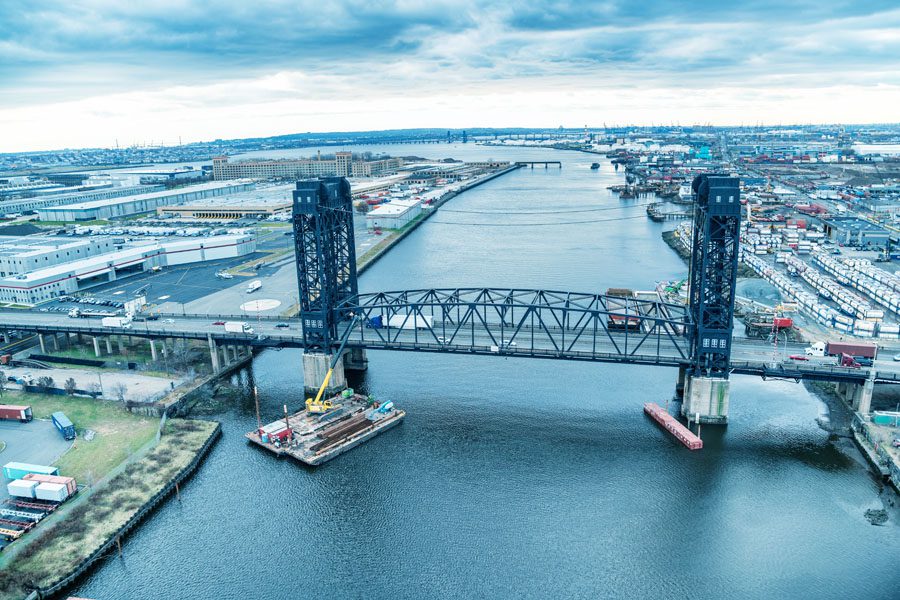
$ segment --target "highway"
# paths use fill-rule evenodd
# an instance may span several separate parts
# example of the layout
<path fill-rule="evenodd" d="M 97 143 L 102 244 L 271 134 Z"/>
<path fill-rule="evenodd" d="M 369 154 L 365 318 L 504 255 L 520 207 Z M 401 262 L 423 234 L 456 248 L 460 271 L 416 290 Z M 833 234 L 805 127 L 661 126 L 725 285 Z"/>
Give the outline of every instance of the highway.
<path fill-rule="evenodd" d="M 349 339 L 348 346 L 376 349 L 467 353 L 674 366 L 689 364 L 687 342 L 683 338 L 652 334 L 642 341 L 643 333 L 617 331 L 608 333 L 599 330 L 594 338 L 589 331 L 577 338 L 575 331 L 556 328 L 522 328 L 515 336 L 509 327 L 502 334 L 510 344 L 502 344 L 500 326 L 492 323 L 491 329 L 465 327 L 453 337 L 456 323 L 435 321 L 432 330 L 387 328 L 373 329 L 357 326 Z M 62 313 L 44 313 L 20 310 L 0 310 L 0 329 L 40 332 L 66 331 L 98 336 L 122 334 L 151 338 L 185 338 L 206 340 L 210 336 L 218 342 L 267 347 L 303 347 L 302 329 L 297 319 L 266 317 L 171 315 L 152 321 L 135 322 L 127 329 L 102 327 L 100 318 L 71 318 Z M 837 367 L 835 357 L 813 358 L 803 362 L 790 359 L 790 355 L 803 355 L 806 344 L 796 343 L 780 344 L 776 352 L 771 343 L 743 338 L 733 338 L 732 365 L 737 371 L 761 375 L 784 369 L 786 377 L 818 370 L 823 372 L 857 379 L 865 377 L 869 370 Z M 877 360 L 874 366 L 879 378 L 900 380 L 900 362 L 893 361 L 890 353 L 885 351 L 885 358 Z M 246 321 L 253 329 L 253 334 L 226 333 L 224 326 L 214 323 L 228 320 Z"/>

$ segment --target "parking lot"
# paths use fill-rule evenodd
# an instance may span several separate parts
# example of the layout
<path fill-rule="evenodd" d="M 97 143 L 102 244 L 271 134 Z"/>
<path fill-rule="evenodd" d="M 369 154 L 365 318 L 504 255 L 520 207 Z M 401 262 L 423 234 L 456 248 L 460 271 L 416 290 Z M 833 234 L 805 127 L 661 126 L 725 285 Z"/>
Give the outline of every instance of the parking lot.
<path fill-rule="evenodd" d="M 28 423 L 20 423 L 16 421 L 0 421 L 0 440 L 6 442 L 6 448 L 0 455 L 0 463 L 19 462 L 34 464 L 50 465 L 71 447 L 72 442 L 64 440 L 51 421 L 35 420 Z M 8 497 L 6 485 L 10 481 L 4 478 L 0 500 Z"/>

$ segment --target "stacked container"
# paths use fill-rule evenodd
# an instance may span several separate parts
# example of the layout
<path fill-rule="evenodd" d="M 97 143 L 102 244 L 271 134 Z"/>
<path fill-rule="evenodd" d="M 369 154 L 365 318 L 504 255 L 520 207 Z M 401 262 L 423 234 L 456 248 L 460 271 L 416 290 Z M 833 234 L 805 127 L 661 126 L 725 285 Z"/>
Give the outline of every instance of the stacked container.
<path fill-rule="evenodd" d="M 28 474 L 23 477 L 23 481 L 35 482 L 35 484 L 44 483 L 52 483 L 65 485 L 67 490 L 68 495 L 74 494 L 77 488 L 76 480 L 74 478 L 66 476 L 33 474 Z"/>
<path fill-rule="evenodd" d="M 35 498 L 55 502 L 63 502 L 69 495 L 66 485 L 59 483 L 51 483 L 45 482 L 43 483 L 39 483 L 35 488 Z"/>
<path fill-rule="evenodd" d="M 35 489 L 39 484 L 39 482 L 33 481 L 27 481 L 20 479 L 10 482 L 7 486 L 8 492 L 10 496 L 32 499 L 35 498 Z"/>

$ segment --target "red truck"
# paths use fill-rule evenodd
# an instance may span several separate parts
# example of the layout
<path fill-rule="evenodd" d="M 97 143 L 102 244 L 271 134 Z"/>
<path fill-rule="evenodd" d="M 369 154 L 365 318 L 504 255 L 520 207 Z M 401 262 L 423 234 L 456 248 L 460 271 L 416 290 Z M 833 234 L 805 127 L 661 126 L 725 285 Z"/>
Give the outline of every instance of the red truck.
<path fill-rule="evenodd" d="M 23 423 L 31 421 L 33 418 L 32 410 L 31 406 L 17 405 L 0 405 L 0 419 L 7 420 L 18 420 Z"/>

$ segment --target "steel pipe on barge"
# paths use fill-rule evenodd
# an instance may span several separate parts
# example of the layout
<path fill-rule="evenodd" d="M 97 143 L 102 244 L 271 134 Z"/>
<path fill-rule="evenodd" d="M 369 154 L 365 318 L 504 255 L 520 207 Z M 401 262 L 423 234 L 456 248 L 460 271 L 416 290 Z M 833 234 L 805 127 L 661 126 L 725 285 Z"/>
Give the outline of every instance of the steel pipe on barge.
<path fill-rule="evenodd" d="M 660 425 L 671 433 L 678 440 L 691 450 L 697 450 L 703 448 L 703 441 L 664 409 L 655 403 L 644 403 L 644 412 L 654 419 Z"/>

